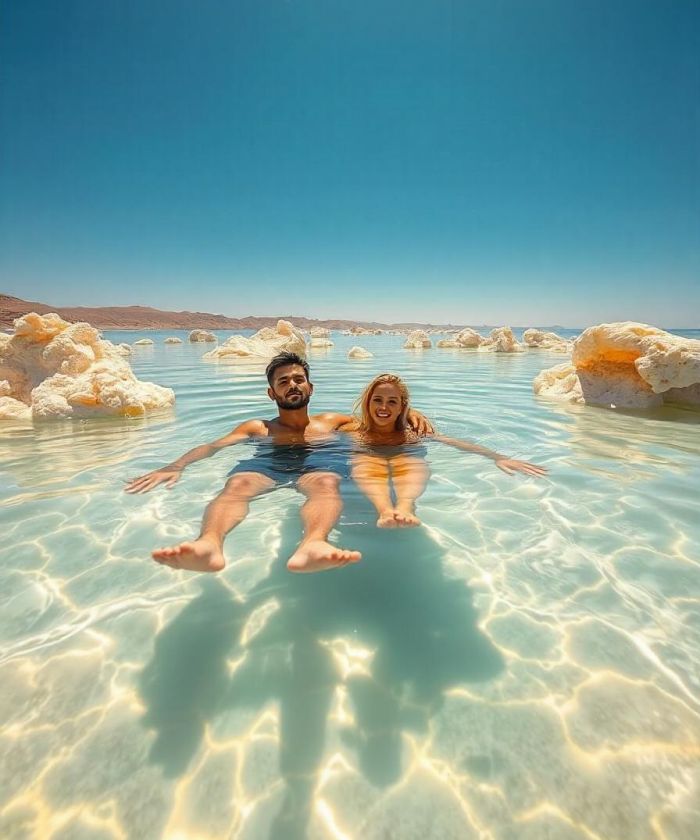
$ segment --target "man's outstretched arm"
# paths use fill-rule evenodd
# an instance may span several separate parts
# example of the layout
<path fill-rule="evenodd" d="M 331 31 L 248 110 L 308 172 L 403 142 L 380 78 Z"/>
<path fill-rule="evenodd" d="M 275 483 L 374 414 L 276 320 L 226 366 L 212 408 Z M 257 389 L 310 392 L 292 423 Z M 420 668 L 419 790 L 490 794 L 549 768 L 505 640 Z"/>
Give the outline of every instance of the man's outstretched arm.
<path fill-rule="evenodd" d="M 512 474 L 515 472 L 520 472 L 538 477 L 543 477 L 548 473 L 547 469 L 531 463 L 510 458 L 507 456 L 470 442 L 452 438 L 442 435 L 435 435 L 434 439 L 463 451 L 471 452 L 482 455 L 494 461 L 497 467 L 508 474 Z"/>
<path fill-rule="evenodd" d="M 147 492 L 160 484 L 165 483 L 166 488 L 170 489 L 180 477 L 183 470 L 190 464 L 211 456 L 222 449 L 263 433 L 264 425 L 262 421 L 252 420 L 241 424 L 228 434 L 212 442 L 195 447 L 170 464 L 129 481 L 124 489 L 129 493 L 140 493 Z"/>

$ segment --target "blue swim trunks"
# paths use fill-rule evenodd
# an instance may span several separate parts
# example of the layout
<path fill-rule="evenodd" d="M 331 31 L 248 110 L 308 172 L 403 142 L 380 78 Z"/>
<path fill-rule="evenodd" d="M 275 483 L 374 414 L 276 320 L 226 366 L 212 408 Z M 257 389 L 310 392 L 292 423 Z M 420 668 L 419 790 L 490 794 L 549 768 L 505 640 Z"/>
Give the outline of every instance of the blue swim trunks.
<path fill-rule="evenodd" d="M 315 472 L 331 472 L 344 479 L 349 477 L 349 451 L 347 447 L 342 447 L 335 443 L 311 446 L 306 444 L 286 444 L 282 445 L 266 444 L 259 446 L 256 455 L 240 462 L 227 474 L 230 476 L 245 472 L 253 472 L 265 475 L 275 481 L 278 486 L 293 485 L 301 476 Z"/>

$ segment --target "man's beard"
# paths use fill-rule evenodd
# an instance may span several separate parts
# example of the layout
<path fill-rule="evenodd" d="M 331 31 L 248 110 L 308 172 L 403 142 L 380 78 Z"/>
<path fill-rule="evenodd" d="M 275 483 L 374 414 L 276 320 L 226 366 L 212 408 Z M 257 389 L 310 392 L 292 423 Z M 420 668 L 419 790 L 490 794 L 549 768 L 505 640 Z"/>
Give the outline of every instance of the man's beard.
<path fill-rule="evenodd" d="M 310 401 L 311 395 L 309 394 L 304 395 L 300 391 L 299 393 L 302 399 L 292 402 L 284 398 L 278 398 L 275 394 L 275 401 L 279 408 L 283 410 L 296 410 L 306 408 Z"/>

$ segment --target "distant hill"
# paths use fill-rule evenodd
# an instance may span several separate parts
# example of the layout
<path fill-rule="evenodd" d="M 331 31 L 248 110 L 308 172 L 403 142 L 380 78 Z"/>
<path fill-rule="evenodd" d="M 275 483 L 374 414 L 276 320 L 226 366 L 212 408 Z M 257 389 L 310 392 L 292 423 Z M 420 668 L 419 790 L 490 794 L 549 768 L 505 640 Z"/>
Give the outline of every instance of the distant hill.
<path fill-rule="evenodd" d="M 440 325 L 409 323 L 388 325 L 383 323 L 337 319 L 318 320 L 300 316 L 281 315 L 274 317 L 247 316 L 240 318 L 234 318 L 219 314 L 183 311 L 179 312 L 165 311 L 143 306 L 96 307 L 65 307 L 27 301 L 0 293 L 0 328 L 12 327 L 14 319 L 32 311 L 41 314 L 55 312 L 68 322 L 85 321 L 99 329 L 193 329 L 197 328 L 234 330 L 241 329 L 258 329 L 265 326 L 275 325 L 279 318 L 283 318 L 304 329 L 320 326 L 336 330 L 348 329 L 355 325 L 369 328 L 439 328 L 452 329 L 463 325 Z"/>

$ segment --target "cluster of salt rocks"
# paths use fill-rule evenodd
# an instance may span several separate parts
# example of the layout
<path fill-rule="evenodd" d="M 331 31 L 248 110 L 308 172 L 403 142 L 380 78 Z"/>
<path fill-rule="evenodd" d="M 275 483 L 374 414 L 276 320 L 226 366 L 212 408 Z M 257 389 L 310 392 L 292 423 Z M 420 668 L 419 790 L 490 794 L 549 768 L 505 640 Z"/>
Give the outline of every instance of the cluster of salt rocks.
<path fill-rule="evenodd" d="M 70 324 L 55 313 L 43 315 L 29 313 L 15 321 L 13 334 L 0 334 L 0 419 L 65 418 L 103 415 L 140 416 L 150 411 L 171 407 L 176 397 L 171 389 L 138 380 L 125 357 L 131 352 L 127 345 L 117 346 L 101 338 L 98 330 L 83 322 Z"/>
<path fill-rule="evenodd" d="M 510 327 L 505 326 L 493 329 L 488 337 L 484 337 L 471 328 L 466 328 L 455 334 L 452 338 L 439 340 L 437 344 L 437 348 L 473 349 L 503 353 L 514 353 L 523 352 L 525 348 L 516 340 Z M 427 332 L 421 330 L 410 332 L 404 345 L 405 349 L 429 349 L 432 344 Z"/>

